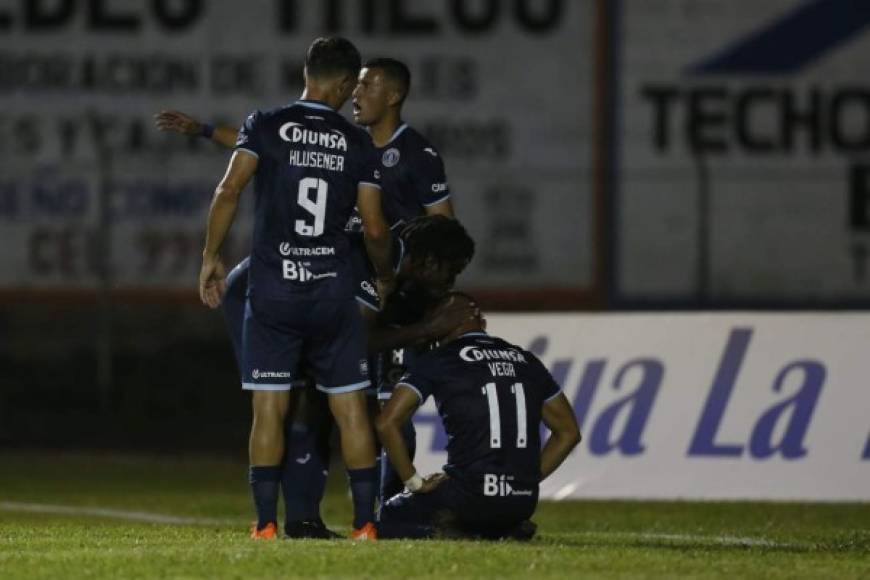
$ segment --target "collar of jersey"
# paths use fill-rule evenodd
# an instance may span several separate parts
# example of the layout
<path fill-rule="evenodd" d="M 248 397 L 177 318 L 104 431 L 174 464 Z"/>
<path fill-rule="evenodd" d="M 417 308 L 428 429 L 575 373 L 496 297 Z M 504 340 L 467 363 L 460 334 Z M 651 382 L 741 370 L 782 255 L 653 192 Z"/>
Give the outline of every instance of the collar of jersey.
<path fill-rule="evenodd" d="M 385 145 L 388 145 L 398 138 L 401 133 L 405 131 L 408 127 L 408 123 L 402 123 L 394 132 L 393 134 Z"/>
<path fill-rule="evenodd" d="M 310 108 L 321 110 L 334 111 L 334 109 L 327 105 L 323 103 L 318 101 L 313 101 L 300 99 L 295 102 L 295 104 L 303 106 Z"/>
<path fill-rule="evenodd" d="M 474 331 L 463 334 L 458 338 L 477 337 L 489 337 L 488 333 L 487 333 L 483 331 Z"/>

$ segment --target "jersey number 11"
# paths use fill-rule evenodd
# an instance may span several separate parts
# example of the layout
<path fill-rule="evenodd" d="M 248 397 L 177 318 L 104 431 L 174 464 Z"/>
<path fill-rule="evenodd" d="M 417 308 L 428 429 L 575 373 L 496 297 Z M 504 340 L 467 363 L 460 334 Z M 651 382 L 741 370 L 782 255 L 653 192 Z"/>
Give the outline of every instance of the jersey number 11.
<path fill-rule="evenodd" d="M 496 383 L 492 382 L 486 384 L 482 389 L 482 393 L 486 396 L 489 410 L 490 422 L 490 448 L 501 448 L 501 420 Z M 511 386 L 511 391 L 515 396 L 517 433 L 516 448 L 527 448 L 527 414 L 524 388 L 522 383 L 516 383 Z"/>

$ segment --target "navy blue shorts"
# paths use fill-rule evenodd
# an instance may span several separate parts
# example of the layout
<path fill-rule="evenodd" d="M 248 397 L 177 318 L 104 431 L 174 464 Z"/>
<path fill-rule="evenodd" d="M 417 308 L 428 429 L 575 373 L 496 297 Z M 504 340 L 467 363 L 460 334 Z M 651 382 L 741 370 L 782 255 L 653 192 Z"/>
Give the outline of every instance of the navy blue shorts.
<path fill-rule="evenodd" d="M 241 370 L 242 362 L 242 337 L 244 322 L 245 305 L 247 296 L 248 280 L 248 274 L 250 258 L 246 257 L 228 273 L 226 280 L 226 289 L 221 303 L 221 307 L 232 343 L 238 366 Z"/>
<path fill-rule="evenodd" d="M 365 327 L 356 301 L 352 298 L 341 300 L 328 300 L 309 298 L 290 300 L 258 299 L 250 295 L 246 301 L 242 337 L 242 385 L 247 390 L 286 391 L 292 389 L 301 361 L 312 371 L 318 390 L 332 394 L 350 392 L 366 388 L 370 386 Z"/>
<path fill-rule="evenodd" d="M 498 536 L 532 516 L 537 504 L 537 492 L 532 496 L 506 497 L 487 497 L 470 493 L 459 481 L 449 477 L 432 492 L 427 494 L 416 494 L 404 492 L 388 500 L 381 510 L 380 519 L 387 536 L 392 523 L 398 531 L 414 525 L 419 531 L 429 526 L 433 534 L 438 521 L 445 517 L 452 521 L 467 533 L 488 536 Z"/>

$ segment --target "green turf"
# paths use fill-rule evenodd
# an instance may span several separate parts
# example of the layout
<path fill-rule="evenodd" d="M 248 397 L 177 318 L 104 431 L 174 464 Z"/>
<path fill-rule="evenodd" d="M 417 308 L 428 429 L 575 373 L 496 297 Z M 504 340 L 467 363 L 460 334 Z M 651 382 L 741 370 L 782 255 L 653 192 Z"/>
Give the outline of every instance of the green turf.
<path fill-rule="evenodd" d="M 0 578 L 274 578 L 303 577 L 404 578 L 417 577 L 613 578 L 682 577 L 725 578 L 870 578 L 870 505 L 624 502 L 566 502 L 542 504 L 536 517 L 541 535 L 530 544 L 505 543 L 384 541 L 374 545 L 337 541 L 287 541 L 257 544 L 247 539 L 245 529 L 251 513 L 243 463 L 220 460 L 115 456 L 0 453 L 0 514 Z M 218 523 L 164 524 L 145 523 L 94 516 L 24 512 L 21 503 L 84 508 L 102 508 L 214 520 Z M 324 518 L 336 528 L 347 529 L 349 505 L 340 477 L 334 477 L 324 507 Z"/>

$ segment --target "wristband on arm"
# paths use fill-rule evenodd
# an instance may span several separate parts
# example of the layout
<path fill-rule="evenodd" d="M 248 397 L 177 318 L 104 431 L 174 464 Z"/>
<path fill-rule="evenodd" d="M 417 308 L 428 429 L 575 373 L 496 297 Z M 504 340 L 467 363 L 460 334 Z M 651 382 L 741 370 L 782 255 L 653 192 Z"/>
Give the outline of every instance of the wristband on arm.
<path fill-rule="evenodd" d="M 413 476 L 404 482 L 407 489 L 413 493 L 419 491 L 423 486 L 424 481 L 422 477 L 416 472 L 415 472 Z"/>
<path fill-rule="evenodd" d="M 200 135 L 205 138 L 210 139 L 215 131 L 215 127 L 208 123 L 203 123 L 201 127 Z"/>

